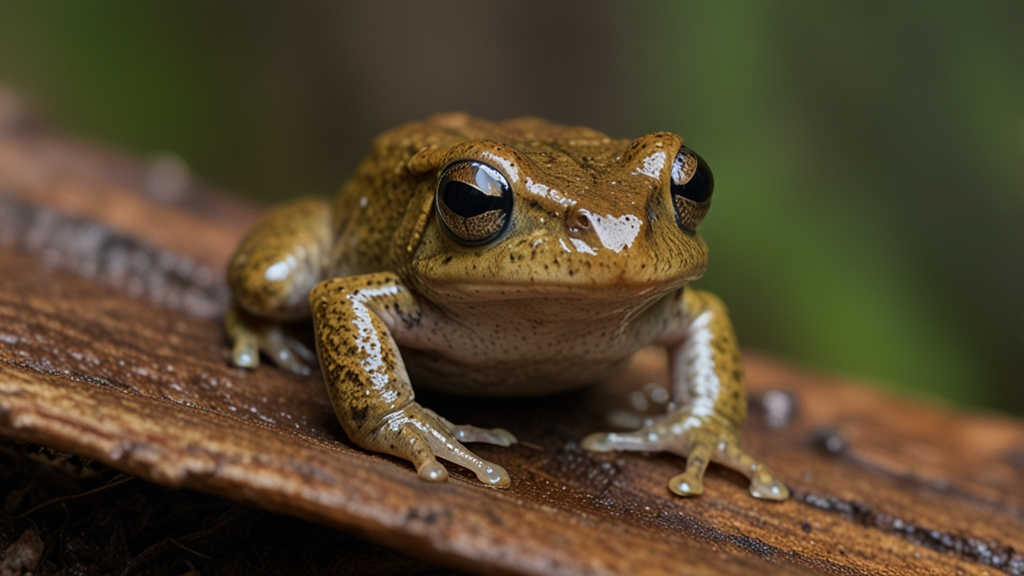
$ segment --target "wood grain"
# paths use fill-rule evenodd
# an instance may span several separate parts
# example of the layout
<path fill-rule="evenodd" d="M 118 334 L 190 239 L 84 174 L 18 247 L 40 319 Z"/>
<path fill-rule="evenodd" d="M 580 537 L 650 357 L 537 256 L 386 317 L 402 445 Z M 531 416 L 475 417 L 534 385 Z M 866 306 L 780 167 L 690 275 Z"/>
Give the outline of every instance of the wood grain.
<path fill-rule="evenodd" d="M 480 455 L 506 466 L 514 481 L 508 490 L 489 490 L 455 467 L 447 484 L 422 483 L 407 463 L 353 448 L 336 422 L 319 376 L 300 378 L 265 366 L 253 372 L 231 368 L 218 317 L 226 299 L 220 267 L 258 210 L 217 196 L 196 183 L 177 199 L 156 198 L 142 190 L 140 164 L 42 132 L 0 135 L 0 434 L 78 454 L 162 485 L 197 489 L 353 532 L 409 554 L 477 572 L 524 574 L 981 574 L 1024 574 L 1024 423 L 1009 418 L 959 412 L 890 396 L 850 382 L 801 371 L 754 353 L 745 357 L 753 404 L 743 442 L 787 482 L 795 497 L 781 504 L 749 498 L 743 478 L 712 465 L 702 498 L 682 499 L 669 494 L 665 482 L 682 468 L 683 460 L 669 455 L 598 455 L 581 450 L 576 442 L 589 432 L 606 428 L 609 411 L 629 406 L 628 393 L 667 378 L 663 357 L 653 349 L 639 354 L 625 375 L 588 391 L 535 400 L 474 400 L 421 394 L 424 403 L 454 420 L 508 428 L 525 443 L 508 448 L 477 446 Z M 55 238 L 71 228 L 92 232 Z"/>

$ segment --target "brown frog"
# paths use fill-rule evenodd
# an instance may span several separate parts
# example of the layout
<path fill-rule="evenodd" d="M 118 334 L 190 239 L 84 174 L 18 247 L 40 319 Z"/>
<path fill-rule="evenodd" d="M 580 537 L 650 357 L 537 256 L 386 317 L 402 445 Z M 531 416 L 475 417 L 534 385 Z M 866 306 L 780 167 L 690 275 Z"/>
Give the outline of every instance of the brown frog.
<path fill-rule="evenodd" d="M 322 201 L 303 201 L 274 210 L 247 236 L 229 266 L 228 278 L 237 303 L 225 318 L 236 366 L 256 367 L 262 351 L 280 367 L 303 375 L 318 357 L 336 414 L 352 441 L 364 448 L 411 460 L 421 478 L 440 482 L 448 477 L 437 457 L 467 467 L 484 483 L 502 488 L 510 483 L 506 470 L 467 451 L 462 442 L 483 442 L 507 446 L 517 441 L 509 431 L 454 424 L 415 401 L 412 384 L 451 393 L 486 396 L 542 395 L 594 384 L 623 367 L 636 350 L 653 343 L 668 349 L 672 381 L 670 411 L 634 432 L 592 434 L 582 441 L 587 450 L 667 451 L 688 458 L 685 471 L 668 482 L 674 494 L 701 495 L 704 470 L 711 460 L 745 474 L 755 497 L 777 500 L 788 498 L 788 489 L 768 469 L 741 450 L 737 440 L 746 416 L 745 388 L 737 342 L 722 302 L 711 294 L 686 287 L 706 270 L 707 248 L 695 230 L 709 209 L 714 180 L 706 163 L 674 134 L 658 132 L 633 140 L 615 140 L 588 128 L 559 126 L 531 117 L 493 124 L 457 113 L 403 126 L 379 136 L 352 180 L 345 185 L 333 207 Z M 276 324 L 311 317 L 315 326 L 316 356 Z"/>

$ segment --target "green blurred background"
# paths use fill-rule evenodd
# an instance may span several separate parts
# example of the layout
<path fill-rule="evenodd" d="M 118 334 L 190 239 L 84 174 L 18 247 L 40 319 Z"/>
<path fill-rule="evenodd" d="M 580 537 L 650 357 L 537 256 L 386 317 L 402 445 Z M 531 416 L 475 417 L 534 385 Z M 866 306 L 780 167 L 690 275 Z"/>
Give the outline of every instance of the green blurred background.
<path fill-rule="evenodd" d="M 269 203 L 306 194 L 331 195 L 352 171 L 374 133 L 438 111 L 464 110 L 493 120 L 527 114 L 632 138 L 657 129 L 678 132 L 711 163 L 717 183 L 714 208 L 701 229 L 713 252 L 709 274 L 700 283 L 728 301 L 743 343 L 820 370 L 853 375 L 899 391 L 1024 414 L 1024 2 L 754 2 L 468 2 L 94 2 L 1 2 L 0 7 L 0 82 L 34 102 L 57 128 L 145 155 L 171 150 L 185 158 L 194 172 L 215 184 Z"/>

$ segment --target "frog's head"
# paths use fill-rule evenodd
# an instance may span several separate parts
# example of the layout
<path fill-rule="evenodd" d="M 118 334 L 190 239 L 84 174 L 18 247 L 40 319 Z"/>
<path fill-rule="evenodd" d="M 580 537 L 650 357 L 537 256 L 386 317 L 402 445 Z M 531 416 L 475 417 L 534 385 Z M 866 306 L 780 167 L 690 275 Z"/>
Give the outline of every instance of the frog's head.
<path fill-rule="evenodd" d="M 433 193 L 427 210 L 425 194 L 418 238 L 408 263 L 413 280 L 424 293 L 468 296 L 478 300 L 567 293 L 627 299 L 655 298 L 703 275 L 708 249 L 695 230 L 709 208 L 713 186 L 712 173 L 704 161 L 672 133 L 653 133 L 632 141 L 614 140 L 589 129 L 558 126 L 534 119 L 521 119 L 499 124 L 461 126 L 464 139 L 447 147 L 431 149 L 415 156 L 409 165 L 432 176 Z"/>

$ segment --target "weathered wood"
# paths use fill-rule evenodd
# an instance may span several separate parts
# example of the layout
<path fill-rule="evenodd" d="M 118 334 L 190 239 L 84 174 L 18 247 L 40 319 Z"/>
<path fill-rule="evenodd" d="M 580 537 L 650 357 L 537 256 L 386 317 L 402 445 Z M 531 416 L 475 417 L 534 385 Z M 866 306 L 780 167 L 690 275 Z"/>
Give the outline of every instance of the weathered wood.
<path fill-rule="evenodd" d="M 0 136 L 0 434 L 78 454 L 166 486 L 189 487 L 347 530 L 407 553 L 475 571 L 528 574 L 742 573 L 905 574 L 1024 572 L 1024 423 L 1007 418 L 967 414 L 894 398 L 848 382 L 803 372 L 753 353 L 746 356 L 753 408 L 743 441 L 788 483 L 795 498 L 779 504 L 749 498 L 743 478 L 712 465 L 703 497 L 683 500 L 667 492 L 666 483 L 684 464 L 674 456 L 598 455 L 582 451 L 576 442 L 588 432 L 606 428 L 610 411 L 629 406 L 628 393 L 667 378 L 663 357 L 653 350 L 639 354 L 627 373 L 596 389 L 546 399 L 478 401 L 431 395 L 425 403 L 454 420 L 507 428 L 525 442 L 510 448 L 477 446 L 480 455 L 506 466 L 514 481 L 508 490 L 490 490 L 453 466 L 449 483 L 422 483 L 407 463 L 354 448 L 336 422 L 319 376 L 301 378 L 264 366 L 253 373 L 233 368 L 217 317 L 227 299 L 220 272 L 229 252 L 259 210 L 223 199 L 191 182 L 170 199 L 146 193 L 146 168 L 129 159 L 88 148 L 38 130 Z"/>

